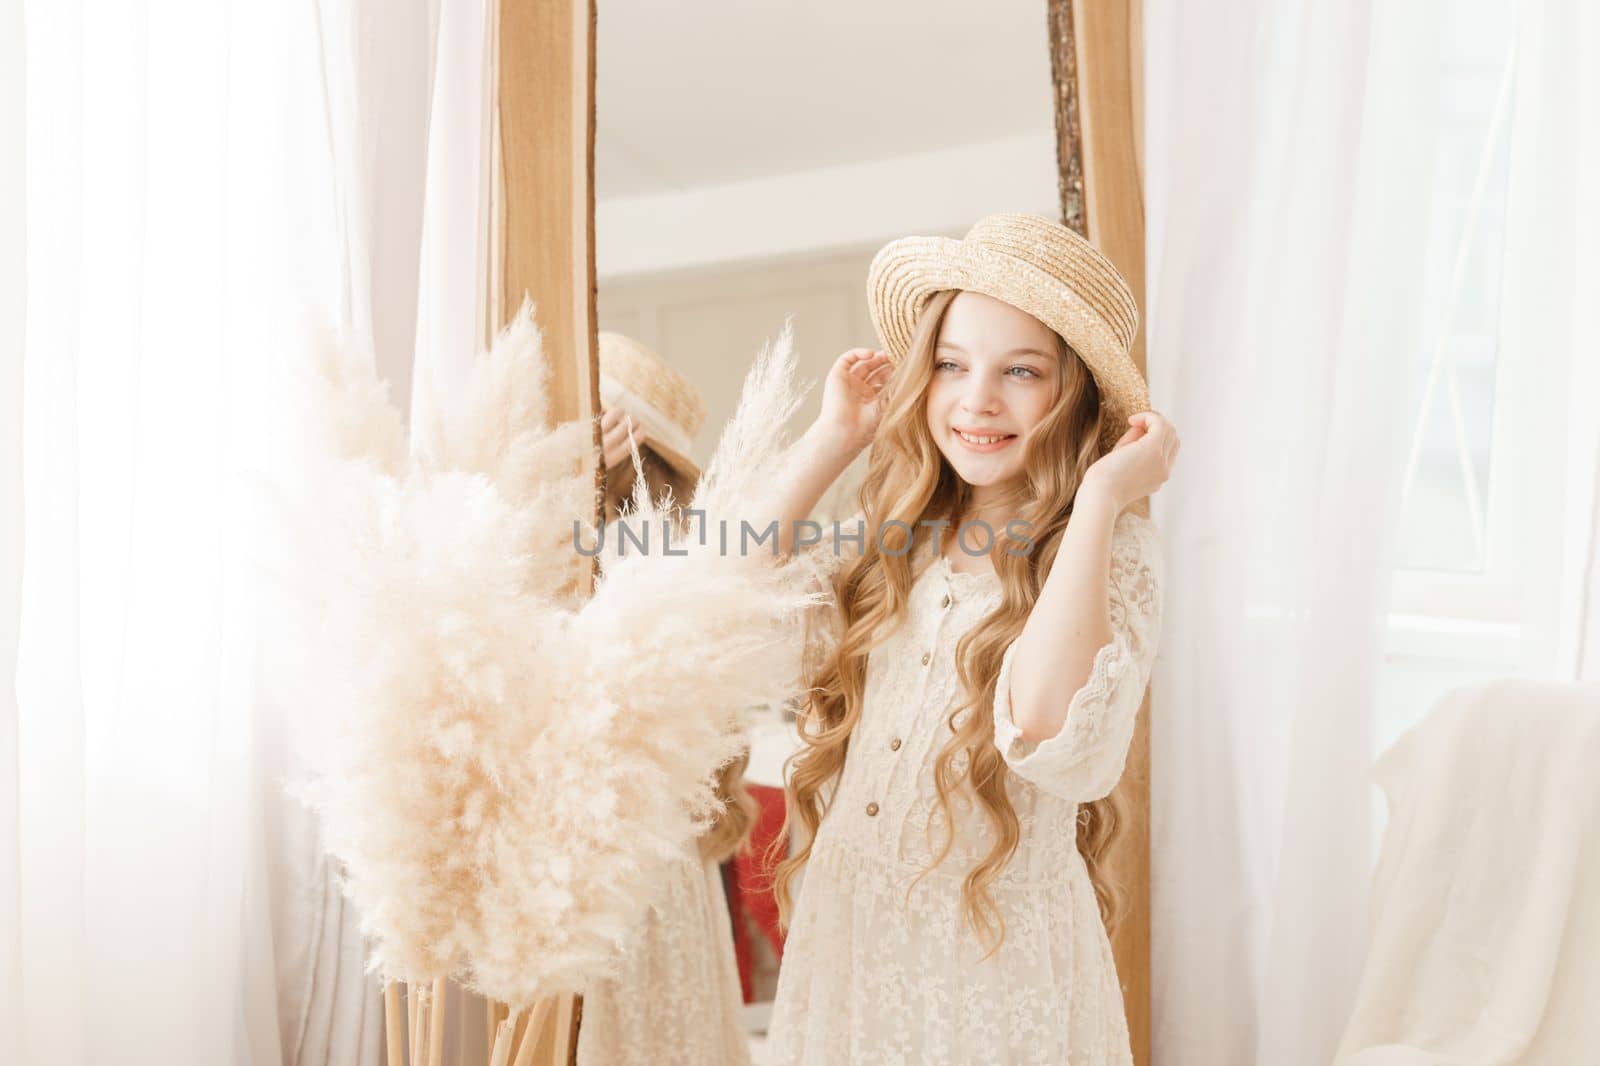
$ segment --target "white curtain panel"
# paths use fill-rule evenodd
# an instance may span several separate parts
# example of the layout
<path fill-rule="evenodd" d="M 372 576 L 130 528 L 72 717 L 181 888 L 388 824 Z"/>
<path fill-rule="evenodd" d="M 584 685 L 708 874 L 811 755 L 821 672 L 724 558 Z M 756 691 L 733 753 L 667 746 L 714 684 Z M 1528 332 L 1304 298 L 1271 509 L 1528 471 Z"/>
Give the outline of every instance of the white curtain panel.
<path fill-rule="evenodd" d="M 486 153 L 460 150 L 483 134 L 488 2 L 387 5 L 375 1 L 278 3 L 43 0 L 0 7 L 2 88 L 0 178 L 3 295 L 0 577 L 0 869 L 0 1060 L 24 1064 L 361 1064 L 381 1061 L 381 1006 L 351 908 L 340 898 L 311 821 L 280 787 L 295 765 L 279 722 L 261 712 L 263 596 L 255 543 L 269 518 L 257 489 L 290 427 L 273 399 L 312 318 L 329 322 L 372 355 L 399 405 L 408 403 L 420 304 L 438 346 L 478 343 L 483 295 L 478 285 L 428 286 L 482 252 L 481 224 L 452 213 L 462 190 L 484 181 Z M 482 1046 L 482 1010 L 452 1025 L 451 1047 Z M 423 253 L 425 220 L 455 240 Z"/>
<path fill-rule="evenodd" d="M 1507 463 L 1518 475 L 1507 480 L 1524 523 L 1518 567 L 1524 575 L 1521 611 L 1524 622 L 1520 673 L 1550 680 L 1600 680 L 1600 414 L 1600 201 L 1600 10 L 1585 0 L 1517 0 L 1514 102 L 1511 108 L 1501 359 L 1528 371 L 1510 377 L 1516 388 L 1506 398 L 1505 411 L 1529 423 Z M 1543 491 L 1547 483 L 1560 486 L 1554 494 Z"/>
<path fill-rule="evenodd" d="M 488 337 L 489 240 L 492 203 L 491 159 L 494 122 L 493 98 L 497 77 L 495 16 L 499 5 L 488 0 L 437 0 L 443 5 L 438 17 L 425 171 L 426 185 L 420 219 L 420 279 L 414 317 L 414 363 L 409 365 L 415 384 L 411 396 L 412 424 L 429 416 L 436 395 L 463 382 L 473 359 Z"/>
<path fill-rule="evenodd" d="M 12 973 L 0 1036 L 5 1061 L 32 1064 L 278 1061 L 270 968 L 247 949 L 246 887 L 252 865 L 255 584 L 247 553 L 263 515 L 244 483 L 272 445 L 269 396 L 280 361 L 281 280 L 301 263 L 305 236 L 286 212 L 289 151 L 319 112 L 294 110 L 289 21 L 276 5 L 51 2 L 24 5 L 26 286 L 21 412 L 23 560 L 12 757 L 0 770 L 17 803 L 3 838 L 10 877 L 0 932 Z"/>
<path fill-rule="evenodd" d="M 23 26 L 20 0 L 0 3 L 0 1032 L 15 1034 L 20 1019 L 21 969 L 17 940 L 20 899 L 17 721 L 15 673 L 22 571 L 22 359 L 26 302 L 25 117 Z M 15 1051 L 12 1037 L 0 1037 L 0 1054 Z"/>
<path fill-rule="evenodd" d="M 1440 4 L 1327 4 L 1298 0 L 1224 0 L 1206 5 L 1150 0 L 1145 4 L 1149 371 L 1154 401 L 1185 434 L 1184 462 L 1154 504 L 1173 561 L 1162 653 L 1154 678 L 1152 851 L 1155 1061 L 1193 1066 L 1277 1066 L 1331 1061 L 1359 973 L 1369 861 L 1369 733 L 1384 612 L 1390 520 L 1398 502 L 1392 458 L 1403 421 L 1404 369 L 1418 331 L 1412 280 L 1420 270 L 1431 115 Z"/>
<path fill-rule="evenodd" d="M 1427 329 L 1416 311 L 1439 121 L 1441 46 L 1449 18 L 1470 16 L 1440 2 L 1330 5 L 1292 0 L 1225 0 L 1209 5 L 1145 2 L 1150 376 L 1155 404 L 1171 413 L 1188 446 L 1176 477 L 1154 502 L 1172 557 L 1167 627 L 1153 684 L 1154 1048 L 1156 1061 L 1194 1066 L 1331 1062 L 1350 1009 L 1366 935 L 1365 911 L 1375 836 L 1371 774 L 1377 689 L 1405 434 L 1406 367 Z M 1580 0 L 1523 0 L 1511 153 L 1500 358 L 1505 371 L 1495 418 L 1530 412 L 1545 433 L 1518 434 L 1499 491 L 1527 494 L 1529 528 L 1516 538 L 1525 675 L 1576 676 L 1592 638 L 1596 471 L 1595 166 L 1595 13 Z"/>
<path fill-rule="evenodd" d="M 356 349 L 368 352 L 402 410 L 408 402 L 417 300 L 434 54 L 439 30 L 437 4 L 392 5 L 373 0 L 316 0 L 303 6 L 295 35 L 306 44 L 319 149 L 303 187 L 304 208 L 321 214 L 312 227 L 327 235 L 317 259 L 318 280 L 300 295 L 306 306 L 326 309 L 328 319 Z M 283 1062 L 289 1066 L 376 1065 L 383 1057 L 383 1009 L 380 983 L 365 972 L 366 953 L 355 908 L 339 891 L 336 867 L 322 851 L 316 819 L 276 786 L 299 770 L 291 746 L 276 715 L 266 715 L 254 739 L 262 770 L 261 854 L 268 858 L 259 880 L 276 982 L 276 1007 Z M 261 916 L 252 915 L 251 929 L 262 926 Z"/>

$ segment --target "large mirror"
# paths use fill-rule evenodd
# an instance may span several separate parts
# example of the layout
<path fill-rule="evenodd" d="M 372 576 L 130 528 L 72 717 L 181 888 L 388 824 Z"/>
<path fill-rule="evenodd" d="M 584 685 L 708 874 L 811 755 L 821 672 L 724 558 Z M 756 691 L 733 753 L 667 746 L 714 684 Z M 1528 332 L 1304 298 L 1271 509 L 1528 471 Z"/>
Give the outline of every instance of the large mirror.
<path fill-rule="evenodd" d="M 662 478 L 678 490 L 708 458 L 753 358 L 792 319 L 800 377 L 816 384 L 793 428 L 807 425 L 818 409 L 821 377 L 840 353 L 856 346 L 877 347 L 864 295 L 868 263 L 883 242 L 909 234 L 958 236 L 982 215 L 1007 210 L 1058 216 L 1056 149 L 1047 10 L 1044 4 L 977 5 L 958 0 L 789 3 L 716 0 L 686 5 L 614 0 L 599 9 L 597 40 L 595 215 L 603 407 L 653 407 L 629 412 L 660 447 Z M 796 743 L 780 708 L 750 711 L 751 756 L 723 778 L 728 790 L 746 796 L 751 846 L 738 855 L 703 855 L 703 870 L 690 863 L 673 895 L 680 913 L 659 915 L 623 984 L 585 997 L 580 1060 L 603 1061 L 603 1047 L 632 1061 L 760 1062 L 784 944 L 760 856 L 783 822 L 782 763 Z M 648 1035 L 630 1028 L 630 998 L 670 996 L 675 1018 Z M 864 456 L 825 495 L 814 518 L 848 515 Z M 688 989 L 651 987 L 664 974 L 695 981 Z M 648 368 L 656 356 L 672 368 L 667 376 Z M 616 490 L 632 478 L 624 469 L 609 479 Z"/>

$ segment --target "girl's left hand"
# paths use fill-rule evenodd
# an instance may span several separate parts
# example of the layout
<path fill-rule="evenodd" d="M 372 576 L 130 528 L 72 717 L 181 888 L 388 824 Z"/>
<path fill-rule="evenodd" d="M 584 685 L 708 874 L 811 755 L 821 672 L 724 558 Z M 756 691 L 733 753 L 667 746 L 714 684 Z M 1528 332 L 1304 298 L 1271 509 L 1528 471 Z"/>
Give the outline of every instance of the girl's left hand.
<path fill-rule="evenodd" d="M 1119 511 L 1132 503 L 1157 491 L 1168 479 L 1181 444 L 1175 429 L 1164 417 L 1152 411 L 1147 411 L 1129 417 L 1130 428 L 1117 442 L 1113 449 L 1090 466 L 1078 491 L 1103 492 L 1113 501 Z"/>

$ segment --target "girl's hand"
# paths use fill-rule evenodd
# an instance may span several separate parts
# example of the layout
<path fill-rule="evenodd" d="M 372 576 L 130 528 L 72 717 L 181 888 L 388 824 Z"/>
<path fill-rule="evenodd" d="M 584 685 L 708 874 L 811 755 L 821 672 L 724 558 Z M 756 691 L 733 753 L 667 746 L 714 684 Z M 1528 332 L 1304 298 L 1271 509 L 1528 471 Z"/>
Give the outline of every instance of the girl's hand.
<path fill-rule="evenodd" d="M 1181 444 L 1175 429 L 1164 417 L 1150 410 L 1129 417 L 1130 428 L 1118 441 L 1112 450 L 1091 465 L 1079 490 L 1105 494 L 1114 503 L 1118 511 L 1158 490 L 1168 479 Z"/>
<path fill-rule="evenodd" d="M 630 458 L 628 442 L 628 433 L 631 428 L 634 441 L 641 446 L 645 443 L 646 433 L 643 427 L 639 425 L 621 408 L 613 407 L 605 410 L 601 420 L 602 442 L 602 457 L 605 469 L 609 471 L 621 463 L 627 463 Z"/>
<path fill-rule="evenodd" d="M 817 419 L 818 429 L 854 452 L 869 446 L 875 435 L 881 414 L 880 394 L 892 371 L 893 367 L 885 353 L 866 348 L 855 348 L 844 353 L 836 360 L 825 379 L 821 413 Z"/>

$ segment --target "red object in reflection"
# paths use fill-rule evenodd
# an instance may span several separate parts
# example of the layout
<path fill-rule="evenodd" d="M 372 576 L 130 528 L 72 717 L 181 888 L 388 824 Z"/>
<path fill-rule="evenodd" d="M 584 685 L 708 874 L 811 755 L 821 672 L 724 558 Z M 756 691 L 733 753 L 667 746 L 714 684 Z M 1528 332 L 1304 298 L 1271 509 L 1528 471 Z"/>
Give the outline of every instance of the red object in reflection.
<path fill-rule="evenodd" d="M 758 804 L 759 813 L 748 843 L 724 869 L 731 869 L 731 878 L 725 879 L 733 928 L 734 945 L 744 1002 L 753 1002 L 753 945 L 750 932 L 752 926 L 762 934 L 778 959 L 782 959 L 784 935 L 779 926 L 777 901 L 772 889 L 773 862 L 768 861 L 768 851 L 782 835 L 785 816 L 784 789 L 748 784 L 749 791 Z"/>

